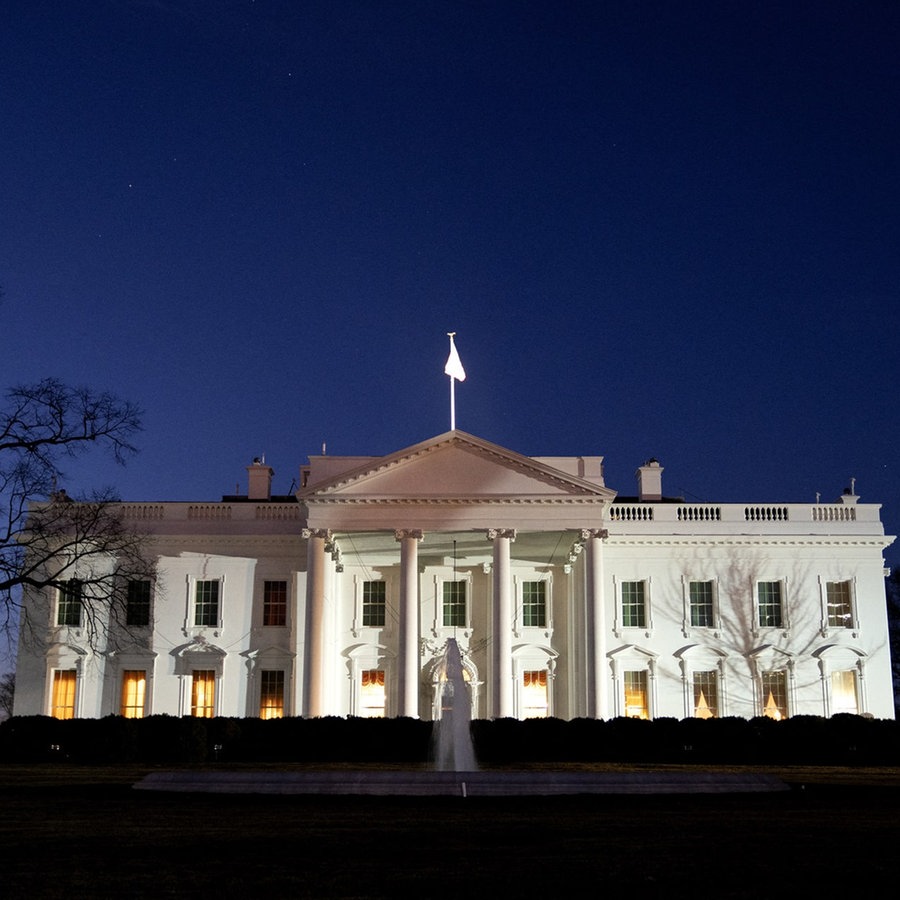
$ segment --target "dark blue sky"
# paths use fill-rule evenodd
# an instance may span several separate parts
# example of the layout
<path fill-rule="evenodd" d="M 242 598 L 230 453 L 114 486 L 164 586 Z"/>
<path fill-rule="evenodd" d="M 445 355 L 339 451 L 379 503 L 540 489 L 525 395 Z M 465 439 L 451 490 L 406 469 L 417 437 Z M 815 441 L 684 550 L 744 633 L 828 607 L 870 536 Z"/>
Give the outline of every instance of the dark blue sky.
<path fill-rule="evenodd" d="M 891 534 L 900 528 L 897 395 L 900 256 L 900 5 L 895 2 L 586 2 L 171 0 L 9 0 L 0 7 L 0 277 L 1 385 L 51 376 L 115 390 L 145 408 L 142 454 L 124 471 L 95 459 L 71 468 L 70 492 L 111 483 L 128 499 L 215 499 L 245 484 L 244 465 L 263 452 L 276 470 L 275 491 L 285 492 L 309 453 L 383 454 L 448 429 L 447 332 L 453 329 L 469 379 L 457 389 L 457 427 L 529 455 L 605 455 L 608 485 L 633 494 L 635 468 L 652 455 L 662 460 L 665 493 L 715 501 L 831 501 L 854 478 L 863 501 L 880 502 Z"/>

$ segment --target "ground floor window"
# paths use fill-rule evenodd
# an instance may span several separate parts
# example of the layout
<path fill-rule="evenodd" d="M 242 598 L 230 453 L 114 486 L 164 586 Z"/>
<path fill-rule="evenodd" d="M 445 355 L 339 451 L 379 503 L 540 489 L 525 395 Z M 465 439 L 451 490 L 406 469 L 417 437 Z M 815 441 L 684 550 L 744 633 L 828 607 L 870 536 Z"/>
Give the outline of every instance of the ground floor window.
<path fill-rule="evenodd" d="M 360 717 L 384 717 L 386 704 L 385 675 L 384 669 L 369 669 L 361 672 L 360 711 Z"/>
<path fill-rule="evenodd" d="M 75 703 L 77 674 L 75 668 L 66 670 L 55 670 L 53 674 L 51 705 L 51 716 L 60 719 L 71 719 L 75 717 Z"/>
<path fill-rule="evenodd" d="M 626 717 L 645 719 L 649 719 L 648 684 L 648 674 L 646 670 L 624 672 L 624 713 Z"/>
<path fill-rule="evenodd" d="M 718 703 L 718 673 L 714 670 L 694 671 L 693 676 L 693 716 L 700 718 L 713 718 L 719 716 Z"/>
<path fill-rule="evenodd" d="M 215 716 L 215 670 L 195 670 L 192 674 L 191 716 L 209 718 Z"/>
<path fill-rule="evenodd" d="M 763 705 L 763 715 L 778 720 L 788 718 L 787 687 L 787 678 L 785 670 L 774 671 L 763 672 L 761 677 Z"/>
<path fill-rule="evenodd" d="M 523 672 L 522 693 L 522 718 L 543 718 L 549 715 L 548 685 L 547 670 L 532 670 Z"/>
<path fill-rule="evenodd" d="M 146 672 L 141 670 L 125 670 L 123 673 L 120 715 L 127 718 L 140 718 L 144 716 L 146 691 Z"/>
<path fill-rule="evenodd" d="M 857 672 L 853 670 L 831 672 L 831 714 L 845 713 L 858 714 L 859 710 L 857 683 Z"/>
<path fill-rule="evenodd" d="M 284 714 L 285 674 L 283 670 L 262 670 L 260 681 L 261 685 L 260 702 L 260 718 L 265 719 L 281 718 Z"/>

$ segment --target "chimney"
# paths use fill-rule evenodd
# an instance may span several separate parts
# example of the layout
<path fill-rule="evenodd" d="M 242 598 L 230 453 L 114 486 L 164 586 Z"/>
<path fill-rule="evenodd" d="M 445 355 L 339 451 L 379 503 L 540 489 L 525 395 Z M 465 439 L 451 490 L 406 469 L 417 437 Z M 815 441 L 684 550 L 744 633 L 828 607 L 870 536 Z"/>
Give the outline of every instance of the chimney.
<path fill-rule="evenodd" d="M 655 458 L 651 458 L 636 471 L 639 501 L 657 501 L 662 499 L 661 477 L 663 469 Z"/>
<path fill-rule="evenodd" d="M 248 500 L 269 500 L 271 496 L 271 482 L 275 471 L 264 463 L 264 459 L 255 458 L 252 465 L 246 467 L 248 474 Z"/>

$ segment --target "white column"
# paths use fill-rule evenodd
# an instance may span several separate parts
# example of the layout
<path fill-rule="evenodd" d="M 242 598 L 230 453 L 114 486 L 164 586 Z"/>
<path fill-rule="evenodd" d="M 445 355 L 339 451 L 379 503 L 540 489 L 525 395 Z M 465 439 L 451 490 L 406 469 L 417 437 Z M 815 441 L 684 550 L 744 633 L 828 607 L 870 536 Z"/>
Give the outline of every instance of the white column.
<path fill-rule="evenodd" d="M 419 530 L 404 529 L 395 531 L 395 538 L 400 544 L 401 577 L 400 586 L 398 669 L 398 706 L 397 715 L 418 718 L 419 714 L 419 659 L 418 642 L 419 638 L 418 559 L 418 542 L 423 539 L 423 532 Z"/>
<path fill-rule="evenodd" d="M 494 718 L 510 717 L 514 715 L 514 706 L 512 657 L 513 591 L 510 560 L 510 543 L 515 539 L 516 533 L 514 529 L 488 529 L 487 536 L 493 543 L 493 602 L 492 633 L 491 637 L 493 652 L 492 714 Z"/>
<path fill-rule="evenodd" d="M 588 615 L 589 642 L 588 651 L 588 691 L 589 713 L 594 718 L 609 718 L 609 694 L 604 676 L 609 671 L 606 667 L 606 639 L 601 540 L 609 535 L 607 531 L 598 529 L 586 529 L 581 531 L 581 539 L 586 547 L 586 595 Z"/>
<path fill-rule="evenodd" d="M 325 544 L 331 537 L 330 532 L 324 529 L 303 529 L 302 535 L 307 541 L 307 570 L 306 599 L 307 611 L 304 692 L 305 696 L 302 713 L 310 718 L 324 715 L 324 695 L 325 599 L 326 567 Z"/>

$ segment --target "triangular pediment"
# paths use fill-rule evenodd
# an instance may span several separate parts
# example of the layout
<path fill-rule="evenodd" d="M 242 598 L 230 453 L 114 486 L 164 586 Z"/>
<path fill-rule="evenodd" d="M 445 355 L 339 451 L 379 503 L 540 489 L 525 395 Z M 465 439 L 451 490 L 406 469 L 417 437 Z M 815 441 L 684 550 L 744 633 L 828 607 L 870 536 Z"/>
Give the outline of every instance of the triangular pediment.
<path fill-rule="evenodd" d="M 338 500 L 357 501 L 367 499 L 399 500 L 544 499 L 575 497 L 611 500 L 615 495 L 614 491 L 460 431 L 452 431 L 405 449 L 373 460 L 299 493 L 297 499 L 308 504 Z"/>

